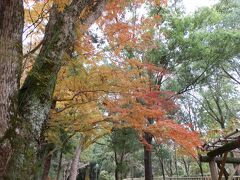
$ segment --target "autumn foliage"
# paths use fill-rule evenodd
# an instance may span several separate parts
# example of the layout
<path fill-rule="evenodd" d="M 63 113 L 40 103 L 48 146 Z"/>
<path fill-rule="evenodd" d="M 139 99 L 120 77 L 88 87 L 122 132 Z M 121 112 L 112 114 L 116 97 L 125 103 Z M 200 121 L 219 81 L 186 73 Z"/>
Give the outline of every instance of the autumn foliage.
<path fill-rule="evenodd" d="M 192 155 L 195 155 L 195 147 L 199 145 L 200 141 L 197 132 L 193 132 L 185 125 L 181 125 L 175 122 L 171 116 L 177 108 L 174 102 L 175 94 L 166 90 L 162 90 L 161 84 L 156 84 L 154 79 L 161 78 L 170 73 L 160 65 L 152 64 L 145 56 L 146 52 L 156 47 L 154 28 L 158 28 L 162 21 L 161 16 L 157 14 L 150 16 L 139 13 L 138 9 L 144 6 L 166 6 L 168 2 L 157 0 L 134 0 L 130 1 L 124 0 L 119 1 L 111 1 L 107 4 L 102 16 L 95 25 L 98 29 L 97 46 L 93 39 L 94 35 L 83 24 L 79 23 L 76 30 L 78 38 L 74 45 L 64 56 L 64 63 L 58 75 L 58 80 L 55 92 L 54 99 L 56 105 L 51 112 L 51 119 L 48 133 L 49 139 L 56 140 L 54 128 L 61 127 L 70 132 L 79 132 L 84 133 L 92 139 L 106 133 L 111 133 L 111 128 L 115 127 L 119 128 L 128 127 L 135 129 L 139 135 L 139 139 L 146 145 L 148 145 L 143 137 L 144 133 L 148 133 L 152 135 L 157 143 L 164 143 L 171 139 L 181 146 Z M 48 18 L 48 11 L 53 1 L 34 2 L 30 11 L 26 13 L 27 21 L 35 21 L 39 23 L 37 27 L 38 35 L 33 41 L 35 45 L 33 48 L 41 41 L 41 33 L 44 32 L 44 19 Z M 63 11 L 70 1 L 66 0 L 53 0 L 59 6 L 59 11 Z M 85 16 L 89 11 L 87 10 L 80 16 Z M 42 17 L 38 17 L 41 12 L 44 12 Z M 99 42 L 102 38 L 104 42 Z"/>

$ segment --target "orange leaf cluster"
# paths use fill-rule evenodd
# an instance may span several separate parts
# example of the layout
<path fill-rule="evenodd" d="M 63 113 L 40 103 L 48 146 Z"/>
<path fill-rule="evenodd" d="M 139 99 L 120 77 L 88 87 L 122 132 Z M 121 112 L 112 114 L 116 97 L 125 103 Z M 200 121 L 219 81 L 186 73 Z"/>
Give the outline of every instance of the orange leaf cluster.
<path fill-rule="evenodd" d="M 93 44 L 91 35 L 85 33 L 88 28 L 80 24 L 76 27 L 78 38 L 74 46 L 74 50 L 73 54 L 66 54 L 64 60 L 64 64 L 58 76 L 58 80 L 55 92 L 56 108 L 52 111 L 51 118 L 50 127 L 62 126 L 67 131 L 81 132 L 88 136 L 93 133 L 98 138 L 99 129 L 106 130 L 103 132 L 110 132 L 112 127 L 129 127 L 133 128 L 139 132 L 140 136 L 147 132 L 152 135 L 159 141 L 164 142 L 169 139 L 174 141 L 186 149 L 193 155 L 194 149 L 200 142 L 197 133 L 193 132 L 171 120 L 170 116 L 176 107 L 171 97 L 173 93 L 161 90 L 160 85 L 155 85 L 152 81 L 152 76 L 164 76 L 166 70 L 151 63 L 146 59 L 145 54 L 148 50 L 157 47 L 152 29 L 156 27 L 161 19 L 161 16 L 157 15 L 153 17 L 138 17 L 138 15 L 128 15 L 129 8 L 138 8 L 145 2 L 149 2 L 154 5 L 159 6 L 167 1 L 151 0 L 147 1 L 141 0 L 122 0 L 118 1 L 114 0 L 109 2 L 102 17 L 97 23 L 103 34 L 103 37 L 106 41 L 107 50 L 103 49 L 100 50 Z M 70 1 L 54 0 L 59 6 L 61 11 Z M 126 51 L 129 55 L 132 53 L 131 57 L 126 57 Z"/>

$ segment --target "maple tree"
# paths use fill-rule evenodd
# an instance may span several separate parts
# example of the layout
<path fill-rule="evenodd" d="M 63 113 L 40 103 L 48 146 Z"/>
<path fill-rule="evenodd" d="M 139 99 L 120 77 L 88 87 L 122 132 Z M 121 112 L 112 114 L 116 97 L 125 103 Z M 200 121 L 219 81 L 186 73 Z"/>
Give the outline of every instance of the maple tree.
<path fill-rule="evenodd" d="M 154 61 L 159 63 L 164 62 L 166 67 L 171 67 L 175 72 L 180 74 L 179 79 L 180 80 L 175 82 L 180 86 L 174 87 L 178 90 L 178 93 L 183 93 L 188 91 L 196 86 L 199 82 L 202 83 L 206 83 L 206 77 L 204 77 L 205 76 L 210 76 L 209 71 L 205 71 L 203 78 L 202 79 L 201 71 L 189 71 L 189 67 L 195 69 L 202 69 L 201 65 L 199 68 L 199 64 L 203 65 L 202 61 L 208 63 L 208 60 L 205 61 L 205 58 L 201 58 L 198 53 L 199 52 L 194 49 L 203 48 L 200 46 L 204 45 L 204 46 L 208 44 L 202 44 L 201 41 L 195 39 L 195 38 L 191 39 L 191 35 L 189 39 L 188 39 L 182 31 L 186 32 L 184 31 L 188 28 L 183 28 L 183 23 L 185 27 L 186 24 L 192 25 L 192 21 L 188 22 L 189 18 L 190 17 L 182 18 L 181 16 L 177 16 L 176 20 L 176 22 L 174 17 L 173 19 L 174 23 L 170 25 L 176 28 L 176 31 L 174 28 L 169 31 L 164 31 L 167 38 L 169 38 L 170 43 L 169 44 L 169 48 L 173 48 L 170 52 L 166 51 L 169 49 L 164 49 L 164 46 L 159 46 L 152 51 L 151 54 L 153 58 Z M 127 126 L 127 121 L 125 120 L 128 115 L 128 111 L 127 109 L 130 105 L 128 107 L 128 101 L 123 100 L 121 106 L 117 103 L 120 98 L 120 97 L 125 98 L 121 96 L 116 96 L 116 103 L 114 104 L 113 105 L 110 101 L 110 108 L 114 113 L 112 114 L 113 118 L 116 114 L 116 119 L 119 119 L 118 118 L 121 113 L 126 113 L 122 116 L 120 116 L 119 120 L 122 118 L 123 123 L 116 123 L 120 121 L 117 121 L 115 124 L 119 126 L 123 125 Z M 130 48 L 127 48 L 121 45 L 120 49 L 124 49 L 122 53 L 118 48 L 116 54 L 119 55 L 119 54 L 127 56 L 128 58 L 136 55 L 136 52 Z M 175 63 L 172 61 L 176 61 L 174 60 L 179 61 L 184 64 L 182 65 L 176 66 L 176 67 L 179 71 L 174 70 L 175 68 Z M 208 55 L 209 49 L 207 48 L 213 48 L 208 46 L 207 46 L 206 50 L 208 50 L 205 52 L 201 51 L 202 55 L 206 56 L 210 56 Z M 191 125 L 190 124 L 189 129 L 194 130 L 200 128 L 195 125 Z M 144 67 L 142 61 L 143 60 L 139 61 L 141 62 L 137 61 L 134 63 L 139 65 L 137 66 Z M 195 41 L 191 43 L 190 44 L 192 44 L 192 51 L 189 51 L 189 43 L 191 40 Z M 183 119 L 184 123 L 186 123 L 185 119 L 189 118 L 189 114 L 185 115 Z M 170 37 L 166 32 L 174 34 L 174 37 Z M 201 62 L 196 61 L 195 63 L 195 58 L 199 59 L 203 59 L 202 60 Z M 187 64 L 191 62 L 192 59 L 193 61 L 193 66 L 191 66 Z M 179 21 L 180 18 L 185 19 L 184 23 Z M 111 37 L 113 33 L 117 37 L 116 30 L 114 30 L 111 35 Z M 114 44 L 112 49 L 118 47 L 120 47 L 115 44 Z M 144 54 L 142 51 L 148 47 L 142 48 L 143 47 L 142 45 L 141 53 Z M 140 117 L 139 113 L 136 113 L 135 117 Z M 192 108 L 197 108 L 193 103 L 191 107 Z M 209 128 L 210 128 L 207 123 L 203 125 L 208 127 Z M 234 51 L 236 51 L 234 47 L 230 49 Z M 160 77 L 159 80 L 155 81 L 156 82 L 161 82 L 161 81 Z M 220 70 L 218 69 L 217 69 L 214 65 L 214 70 Z M 197 14 L 197 20 L 199 20 L 199 16 Z M 196 121 L 195 119 L 191 119 L 194 121 L 188 121 L 191 122 Z M 205 41 L 206 40 L 211 38 L 206 37 Z M 178 49 L 180 45 L 183 48 Z M 131 96 L 131 98 L 127 98 L 129 99 L 133 98 L 134 95 Z M 202 27 L 197 27 L 200 29 L 204 28 L 201 26 Z M 139 107 L 143 104 L 139 103 Z M 130 118 L 128 118 L 129 122 L 131 122 Z M 215 127 L 217 125 L 213 124 L 211 124 Z M 219 131 L 215 131 L 215 133 L 219 133 Z M 219 56 L 218 52 L 217 54 L 216 53 L 217 57 Z M 142 71 L 141 74 L 144 74 L 144 71 Z M 161 86 L 166 89 L 166 86 Z M 216 62 L 212 60 L 214 64 L 216 63 Z M 128 53 L 124 52 L 125 49 Z M 172 76 L 175 77 L 176 73 Z M 220 33 L 216 33 L 217 36 Z M 184 52 L 184 51 L 186 47 L 186 52 Z M 188 58 L 186 60 L 186 62 L 184 58 Z M 200 78 L 196 78 L 200 75 Z M 192 103 L 192 100 L 190 100 L 190 103 Z M 182 113 L 186 113 L 184 110 Z M 212 19 L 211 15 L 209 18 Z M 147 120 L 146 118 L 146 123 L 148 123 Z M 222 57 L 226 57 L 221 55 L 220 55 Z M 173 57 L 177 59 L 172 59 Z M 142 95 L 144 98 L 144 93 Z M 143 112 L 142 110 L 138 112 Z M 118 33 L 120 31 L 118 30 L 117 30 Z M 181 50 L 181 53 L 178 52 Z M 134 44 L 135 46 L 136 48 L 136 44 Z M 210 59 L 213 57 L 209 57 Z M 215 60 L 215 56 L 213 59 Z M 136 75 L 133 77 L 137 77 Z M 204 14 L 207 15 L 208 17 L 208 14 Z M 111 28 L 108 29 L 111 30 Z M 175 81 L 175 79 L 172 80 Z M 214 83 L 216 83 L 215 80 Z M 127 95 L 124 96 L 127 97 Z M 147 144 L 146 141 L 145 144 Z M 204 12 L 207 10 L 203 11 Z"/>
<path fill-rule="evenodd" d="M 145 151 L 148 158 L 144 157 L 150 161 L 145 164 L 146 171 L 145 176 L 146 179 L 152 178 L 151 172 L 151 155 L 148 146 L 151 142 L 152 137 L 164 141 L 167 139 L 173 139 L 177 142 L 183 145 L 188 145 L 188 149 L 193 153 L 195 148 L 191 150 L 189 147 L 195 147 L 199 142 L 196 134 L 192 133 L 186 133 L 185 129 L 178 125 L 173 123 L 167 116 L 168 112 L 173 104 L 169 98 L 174 94 L 170 94 L 166 91 L 162 91 L 160 87 L 160 83 L 156 85 L 152 82 L 154 76 L 160 82 L 163 77 L 166 73 L 162 64 L 159 68 L 155 64 L 151 64 L 145 56 L 146 52 L 158 46 L 154 42 L 155 35 L 152 30 L 162 22 L 161 17 L 157 15 L 150 17 L 143 17 L 138 19 L 138 17 L 123 19 L 124 22 L 120 22 L 124 16 L 124 14 L 114 19 L 103 26 L 103 30 L 106 30 L 106 36 L 115 54 L 114 58 L 124 59 L 124 62 L 129 61 L 131 70 L 135 69 L 137 73 L 134 78 L 144 79 L 145 83 L 143 87 L 137 89 L 137 92 L 132 91 L 130 95 L 126 95 L 121 98 L 117 96 L 114 102 L 110 102 L 108 105 L 109 110 L 114 118 L 121 121 L 120 126 L 130 126 L 141 132 L 141 136 L 145 145 L 146 143 Z M 127 53 L 127 61 L 125 54 L 120 53 L 125 50 Z M 187 144 L 192 141 L 194 144 Z M 188 142 L 184 142 L 181 140 L 187 140 Z M 162 127 L 164 130 L 161 132 Z"/>
<path fill-rule="evenodd" d="M 48 122 L 48 116 L 51 106 L 58 71 L 59 71 L 64 52 L 68 50 L 75 40 L 74 34 L 77 21 L 81 14 L 82 21 L 89 25 L 95 21 L 100 15 L 104 6 L 105 1 L 77 1 L 79 0 L 54 2 L 50 1 L 40 1 L 34 6 L 35 1 L 25 1 L 33 4 L 31 13 L 34 12 L 39 16 L 34 18 L 29 14 L 31 21 L 36 19 L 32 26 L 38 26 L 38 19 L 44 27 L 42 30 L 44 37 L 40 45 L 35 46 L 35 49 L 31 49 L 31 53 L 36 52 L 37 48 L 40 48 L 36 56 L 32 67 L 25 79 L 21 88 L 19 86 L 20 82 L 19 80 L 23 54 L 22 53 L 22 41 L 24 22 L 24 7 L 23 1 L 15 0 L 10 1 L 1 1 L 0 5 L 1 13 L 1 27 L 0 31 L 1 43 L 1 60 L 1 72 L 6 75 L 1 76 L 1 91 L 5 93 L 1 97 L 1 102 L 3 102 L 3 106 L 1 106 L 1 158 L 1 177 L 6 176 L 6 178 L 15 179 L 18 177 L 24 178 L 29 176 L 35 172 L 34 167 L 40 136 L 44 122 Z M 86 8 L 91 10 L 83 12 Z M 69 4 L 64 3 L 69 1 Z M 87 15 L 85 18 L 83 14 Z M 39 25 L 39 28 L 43 27 Z"/>
<path fill-rule="evenodd" d="M 157 45 L 153 43 L 154 35 L 150 30 L 162 21 L 160 16 L 138 18 L 137 16 L 127 19 L 126 14 L 129 8 L 136 9 L 144 3 L 149 3 L 153 6 L 167 5 L 165 1 L 145 1 L 141 0 L 129 1 L 124 0 L 118 1 L 96 1 L 82 0 L 26 1 L 24 10 L 24 2 L 18 0 L 4 1 L 0 3 L 1 14 L 4 14 L 0 31 L 1 49 L 0 60 L 0 70 L 5 73 L 1 78 L 1 91 L 5 93 L 0 97 L 4 105 L 0 109 L 1 118 L 0 177 L 14 179 L 21 177 L 39 178 L 36 166 L 37 158 L 43 158 L 39 152 L 43 147 L 44 135 L 46 128 L 50 129 L 48 138 L 56 139 L 54 132 L 57 126 L 63 126 L 67 131 L 84 132 L 89 139 L 89 143 L 104 132 L 97 129 L 103 129 L 109 132 L 111 127 L 121 128 L 129 127 L 136 130 L 146 147 L 150 144 L 143 138 L 145 133 L 151 134 L 157 141 L 162 142 L 171 139 L 178 143 L 194 155 L 194 148 L 199 142 L 197 134 L 174 122 L 168 116 L 170 110 L 174 108 L 174 104 L 171 98 L 173 94 L 167 91 L 163 91 L 160 86 L 152 83 L 152 77 L 158 77 L 166 73 L 164 69 L 148 62 L 143 53 Z M 107 41 L 108 50 L 98 51 L 92 43 L 92 36 L 86 33 L 90 25 L 94 23 L 102 13 L 105 7 L 104 14 L 97 22 Z M 28 43 L 24 44 L 21 36 L 32 39 Z M 102 107 L 107 115 L 100 111 L 98 107 Z M 27 23 L 24 30 L 24 19 Z M 24 48 L 25 55 L 23 55 L 22 47 Z M 104 59 L 109 63 L 103 64 Z M 23 74 L 21 68 L 22 64 L 24 69 Z M 155 123 L 150 123 L 151 119 Z"/>

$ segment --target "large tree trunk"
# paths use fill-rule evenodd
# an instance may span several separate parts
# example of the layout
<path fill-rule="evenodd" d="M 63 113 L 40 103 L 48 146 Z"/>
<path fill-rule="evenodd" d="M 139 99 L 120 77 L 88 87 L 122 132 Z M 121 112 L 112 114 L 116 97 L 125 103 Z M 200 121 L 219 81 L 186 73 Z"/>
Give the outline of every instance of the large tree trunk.
<path fill-rule="evenodd" d="M 94 4 L 95 0 L 73 0 L 71 4 L 65 8 L 63 12 L 59 11 L 57 5 L 53 5 L 50 11 L 50 16 L 49 21 L 46 27 L 45 34 L 43 41 L 42 47 L 38 56 L 31 71 L 27 77 L 20 91 L 20 109 L 21 113 L 25 119 L 31 123 L 33 130 L 33 136 L 38 139 L 42 129 L 43 124 L 48 118 L 48 117 L 52 102 L 53 94 L 55 87 L 57 76 L 62 64 L 62 58 L 65 51 L 72 45 L 73 45 L 76 39 L 75 26 L 77 22 L 82 11 L 87 7 L 93 4 L 100 5 L 103 0 L 95 3 Z M 97 19 L 93 19 L 92 21 L 87 23 L 92 23 Z"/>
<path fill-rule="evenodd" d="M 42 45 L 42 47 L 38 55 L 31 71 L 28 75 L 19 93 L 19 107 L 20 113 L 25 120 L 29 123 L 30 129 L 31 137 L 29 145 L 29 149 L 37 150 L 41 148 L 41 144 L 39 142 L 40 135 L 43 131 L 43 127 L 47 122 L 52 103 L 54 90 L 56 85 L 57 75 L 61 67 L 62 63 L 62 58 L 64 53 L 69 47 L 73 45 L 76 39 L 75 26 L 76 25 L 80 15 L 85 8 L 94 4 L 98 5 L 103 1 L 96 2 L 96 4 L 94 0 L 73 0 L 69 6 L 65 7 L 64 11 L 59 11 L 57 5 L 53 4 L 50 13 L 49 21 L 46 27 L 45 34 Z M 36 164 L 36 157 L 32 159 L 32 164 Z"/>
<path fill-rule="evenodd" d="M 151 155 L 152 153 L 150 149 L 145 146 L 144 147 L 144 160 L 145 176 L 145 180 L 153 180 L 152 167 L 152 159 Z M 145 137 L 144 137 L 147 142 L 147 143 L 151 144 L 152 142 L 152 136 L 146 133 L 145 132 Z"/>
<path fill-rule="evenodd" d="M 62 58 L 64 51 L 72 45 L 76 39 L 74 27 L 82 10 L 87 6 L 88 2 L 87 0 L 78 1 L 74 0 L 65 11 L 61 12 L 59 11 L 57 6 L 55 5 L 51 8 L 49 21 L 46 28 L 45 35 L 40 53 L 37 57 L 33 67 L 31 71 L 27 77 L 20 91 L 20 111 L 22 115 L 27 121 L 31 123 L 33 136 L 35 139 L 39 139 L 40 134 L 44 123 L 48 118 L 49 112 L 51 107 L 53 94 L 55 87 L 57 76 L 61 66 Z"/>
<path fill-rule="evenodd" d="M 38 148 L 41 147 L 39 140 L 43 125 L 47 122 L 58 72 L 61 67 L 63 53 L 73 44 L 76 38 L 74 32 L 76 23 L 79 19 L 80 14 L 88 7 L 87 15 L 81 18 L 81 22 L 90 25 L 100 16 L 105 4 L 106 0 L 72 0 L 70 5 L 66 6 L 63 12 L 59 11 L 57 5 L 53 4 L 50 13 L 49 21 L 46 27 L 44 38 L 40 52 L 36 59 L 32 69 L 28 75 L 19 93 L 18 94 L 20 70 L 22 58 L 22 38 L 24 22 L 24 15 L 23 0 L 0 0 L 0 92 L 0 171 L 0 180 L 6 175 L 5 179 L 31 179 L 35 169 Z"/>
<path fill-rule="evenodd" d="M 17 120 L 17 101 L 19 82 L 19 78 L 21 65 L 22 53 L 22 36 L 24 23 L 24 19 L 23 2 L 20 0 L 1 0 L 0 3 L 0 179 L 2 179 L 6 174 L 7 167 L 11 159 L 12 154 L 15 153 L 14 148 L 14 142 L 11 138 L 15 138 L 17 132 L 16 127 L 18 123 Z"/>

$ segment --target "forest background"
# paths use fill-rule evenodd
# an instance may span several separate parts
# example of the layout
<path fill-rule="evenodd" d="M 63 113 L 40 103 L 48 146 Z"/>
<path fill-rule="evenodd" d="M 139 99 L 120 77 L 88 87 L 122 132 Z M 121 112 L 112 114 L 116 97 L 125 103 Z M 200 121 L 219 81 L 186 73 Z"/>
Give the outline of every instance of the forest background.
<path fill-rule="evenodd" d="M 239 1 L 229 0 L 220 1 L 212 7 L 202 8 L 187 16 L 184 12 L 182 2 L 178 1 L 137 0 L 105 1 L 64 0 L 44 1 L 12 1 L 1 1 L 0 7 L 3 18 L 0 31 L 1 39 L 0 69 L 2 73 L 1 80 L 1 121 L 0 176 L 7 179 L 64 179 L 68 177 L 72 180 L 84 176 L 103 179 L 121 179 L 129 177 L 144 177 L 149 180 L 154 176 L 187 176 L 208 173 L 207 166 L 200 166 L 197 156 L 197 147 L 204 142 L 233 130 L 239 125 L 239 93 L 240 75 L 239 54 L 240 50 L 239 11 Z"/>

